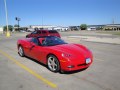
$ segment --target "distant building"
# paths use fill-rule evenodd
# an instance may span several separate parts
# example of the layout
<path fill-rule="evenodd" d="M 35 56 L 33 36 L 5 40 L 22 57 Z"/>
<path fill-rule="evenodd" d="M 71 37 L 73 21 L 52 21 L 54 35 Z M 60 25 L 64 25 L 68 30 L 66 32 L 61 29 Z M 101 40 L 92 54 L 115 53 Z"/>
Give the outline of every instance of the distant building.
<path fill-rule="evenodd" d="M 27 29 L 30 30 L 43 30 L 41 29 L 46 30 L 52 30 L 63 31 L 67 31 L 68 29 L 68 27 L 57 26 L 47 25 L 29 25 L 31 26 Z"/>
<path fill-rule="evenodd" d="M 62 27 L 60 26 L 56 27 L 54 27 L 54 30 L 61 31 Z"/>
<path fill-rule="evenodd" d="M 72 31 L 76 31 L 80 30 L 80 26 L 69 26 L 69 30 Z"/>
<path fill-rule="evenodd" d="M 62 26 L 61 31 L 68 31 L 68 27 L 63 27 Z"/>
<path fill-rule="evenodd" d="M 57 26 L 52 29 L 63 32 L 64 31 L 68 31 L 68 27 Z"/>
<path fill-rule="evenodd" d="M 87 30 L 99 30 L 103 29 L 105 25 L 88 25 L 87 28 Z"/>
<path fill-rule="evenodd" d="M 120 24 L 109 24 L 105 25 L 103 29 L 106 30 L 118 30 L 116 31 L 120 30 Z"/>
<path fill-rule="evenodd" d="M 29 29 L 30 28 L 36 30 L 42 30 L 40 29 L 49 30 L 53 30 L 55 26 L 49 25 L 30 25 Z"/>
<path fill-rule="evenodd" d="M 28 29 L 28 27 L 19 27 L 19 30 L 18 27 L 14 27 L 13 29 L 13 33 L 15 31 L 22 31 L 20 30 L 25 31 L 29 30 Z"/>
<path fill-rule="evenodd" d="M 107 24 L 103 25 L 89 25 L 87 26 L 87 30 L 120 30 L 120 24 Z"/>

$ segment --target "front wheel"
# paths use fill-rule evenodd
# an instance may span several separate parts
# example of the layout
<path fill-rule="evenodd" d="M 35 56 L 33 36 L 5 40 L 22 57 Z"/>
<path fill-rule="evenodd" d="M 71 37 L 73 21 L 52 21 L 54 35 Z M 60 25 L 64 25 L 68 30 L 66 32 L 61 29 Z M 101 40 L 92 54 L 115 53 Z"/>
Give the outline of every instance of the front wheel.
<path fill-rule="evenodd" d="M 24 57 L 24 51 L 22 46 L 19 46 L 18 48 L 18 52 L 21 57 Z"/>
<path fill-rule="evenodd" d="M 28 36 L 25 37 L 28 38 Z"/>
<path fill-rule="evenodd" d="M 60 69 L 60 64 L 57 58 L 58 57 L 56 57 L 53 55 L 49 55 L 47 59 L 47 61 L 48 69 L 52 71 L 53 72 L 58 72 Z"/>

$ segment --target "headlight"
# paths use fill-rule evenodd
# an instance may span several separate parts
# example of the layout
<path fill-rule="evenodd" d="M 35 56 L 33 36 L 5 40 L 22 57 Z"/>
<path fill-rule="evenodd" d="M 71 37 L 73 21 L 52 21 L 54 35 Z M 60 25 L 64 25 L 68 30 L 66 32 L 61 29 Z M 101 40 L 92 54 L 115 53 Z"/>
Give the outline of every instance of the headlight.
<path fill-rule="evenodd" d="M 86 58 L 86 64 L 89 64 L 91 62 L 91 58 Z"/>

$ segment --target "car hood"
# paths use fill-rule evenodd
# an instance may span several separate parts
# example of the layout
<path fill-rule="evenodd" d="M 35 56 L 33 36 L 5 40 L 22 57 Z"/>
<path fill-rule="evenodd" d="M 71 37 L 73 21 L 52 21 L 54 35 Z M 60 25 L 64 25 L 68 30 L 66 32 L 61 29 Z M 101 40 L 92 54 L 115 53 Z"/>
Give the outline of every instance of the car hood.
<path fill-rule="evenodd" d="M 81 58 L 85 58 L 89 57 L 89 55 L 90 51 L 85 47 L 83 45 L 75 44 L 61 44 L 63 45 L 58 45 L 50 47 L 51 48 L 55 50 L 60 51 L 60 52 L 69 54 L 73 56 L 74 57 Z"/>

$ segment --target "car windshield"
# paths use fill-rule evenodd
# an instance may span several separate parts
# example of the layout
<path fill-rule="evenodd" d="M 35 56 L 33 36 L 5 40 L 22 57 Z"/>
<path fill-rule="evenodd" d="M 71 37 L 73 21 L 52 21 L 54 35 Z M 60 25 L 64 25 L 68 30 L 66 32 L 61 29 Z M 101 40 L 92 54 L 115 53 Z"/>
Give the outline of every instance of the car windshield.
<path fill-rule="evenodd" d="M 47 36 L 42 44 L 44 46 L 52 46 L 57 45 L 66 44 L 68 44 L 59 38 L 54 36 L 48 36 L 48 38 Z"/>

